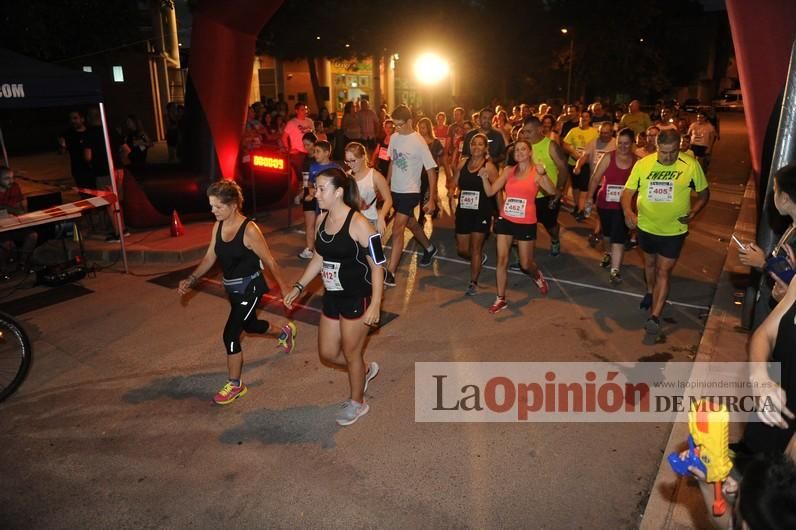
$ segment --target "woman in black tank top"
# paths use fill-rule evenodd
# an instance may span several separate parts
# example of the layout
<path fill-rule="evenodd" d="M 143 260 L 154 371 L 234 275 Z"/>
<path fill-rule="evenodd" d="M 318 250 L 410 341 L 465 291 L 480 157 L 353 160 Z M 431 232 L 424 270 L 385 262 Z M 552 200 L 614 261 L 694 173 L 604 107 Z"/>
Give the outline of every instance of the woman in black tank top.
<path fill-rule="evenodd" d="M 378 363 L 370 362 L 366 370 L 363 350 L 369 327 L 378 325 L 383 287 L 383 267 L 374 263 L 373 254 L 383 261 L 380 238 L 369 221 L 358 212 L 360 198 L 355 180 L 336 167 L 320 172 L 316 182 L 316 196 L 320 208 L 328 211 L 320 216 L 320 224 L 316 234 L 316 252 L 299 280 L 284 298 L 284 304 L 289 310 L 311 280 L 320 274 L 324 285 L 323 308 L 319 330 L 319 354 L 323 360 L 348 372 L 351 396 L 343 404 L 335 419 L 339 425 L 350 425 L 370 409 L 363 397 L 368 384 L 379 371 Z"/>
<path fill-rule="evenodd" d="M 480 174 L 484 172 L 492 183 L 497 178 L 498 172 L 494 164 L 487 159 L 488 138 L 483 134 L 478 132 L 470 141 L 470 157 L 461 161 L 454 176 L 454 186 L 458 186 L 460 191 L 455 220 L 455 235 L 458 256 L 470 260 L 470 281 L 465 294 L 473 297 L 477 292 L 477 284 L 482 266 L 483 247 L 490 230 L 495 209 L 495 201 L 493 197 L 488 197 L 485 192 Z"/>
<path fill-rule="evenodd" d="M 243 200 L 242 192 L 237 184 L 232 181 L 223 180 L 215 183 L 209 187 L 207 193 L 212 210 L 217 221 L 206 255 L 191 275 L 180 283 L 178 291 L 184 295 L 198 283 L 199 279 L 219 260 L 223 273 L 223 281 L 230 303 L 230 312 L 223 333 L 223 340 L 227 353 L 228 381 L 214 397 L 214 403 L 226 405 L 247 393 L 247 387 L 241 380 L 243 360 L 240 339 L 242 332 L 268 334 L 270 326 L 267 321 L 257 319 L 256 307 L 261 297 L 269 291 L 260 267 L 264 264 L 278 284 L 282 293 L 287 292 L 279 267 L 270 252 L 260 229 L 240 212 Z M 278 343 L 288 353 L 293 350 L 297 329 L 294 323 L 288 321 L 279 332 L 269 333 L 277 337 Z"/>

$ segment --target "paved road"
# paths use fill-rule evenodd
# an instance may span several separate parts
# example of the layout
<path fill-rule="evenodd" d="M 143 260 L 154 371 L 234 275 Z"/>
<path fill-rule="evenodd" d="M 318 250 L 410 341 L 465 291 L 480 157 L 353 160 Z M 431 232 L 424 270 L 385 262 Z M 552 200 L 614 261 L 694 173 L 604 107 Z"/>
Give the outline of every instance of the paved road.
<path fill-rule="evenodd" d="M 642 345 L 644 314 L 638 308 L 638 294 L 644 292 L 640 256 L 632 252 L 621 289 L 610 289 L 597 252 L 584 243 L 588 229 L 564 214 L 563 256 L 547 257 L 549 242 L 542 234 L 538 259 L 544 272 L 557 279 L 546 299 L 522 276 L 510 276 L 510 309 L 494 317 L 485 310 L 494 298 L 492 269 L 484 272 L 482 294 L 464 298 L 468 268 L 455 260 L 451 218 L 442 218 L 431 234 L 444 255 L 428 270 L 416 267 L 417 256 L 404 256 L 396 287 L 387 292 L 383 309 L 398 316 L 371 338 L 366 355 L 384 368 L 367 393 L 372 412 L 351 428 L 336 428 L 332 419 L 337 404 L 348 395 L 346 377 L 319 364 L 311 309 L 299 324 L 299 349 L 289 357 L 275 352 L 275 343 L 253 337 L 244 341 L 249 394 L 230 407 L 212 407 L 208 401 L 226 377 L 220 335 L 228 306 L 212 284 L 185 301 L 172 290 L 150 280 L 163 270 L 137 267 L 135 277 L 106 272 L 82 283 L 91 293 L 25 314 L 20 317 L 35 342 L 36 363 L 22 390 L 0 407 L 0 526 L 5 528 L 276 527 L 454 527 L 636 528 L 671 427 L 666 424 L 436 424 L 414 422 L 414 361 L 527 361 L 690 360 L 699 341 L 749 168 L 742 116 L 726 115 L 711 174 L 713 201 L 693 229 L 675 273 L 671 299 L 680 303 L 667 308 L 667 341 L 656 345 Z M 275 233 L 268 242 L 292 279 L 303 266 L 294 256 L 303 241 L 296 233 Z M 263 313 L 280 322 L 283 315 Z M 488 248 L 494 264 L 494 241 Z"/>

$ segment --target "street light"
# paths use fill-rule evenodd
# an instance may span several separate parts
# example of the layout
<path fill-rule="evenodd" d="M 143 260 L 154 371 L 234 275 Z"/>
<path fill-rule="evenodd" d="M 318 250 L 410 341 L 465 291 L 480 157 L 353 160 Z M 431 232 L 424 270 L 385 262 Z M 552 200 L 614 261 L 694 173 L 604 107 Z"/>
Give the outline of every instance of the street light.
<path fill-rule="evenodd" d="M 567 103 L 571 103 L 571 90 L 572 68 L 574 56 L 574 38 L 569 34 L 569 30 L 566 28 L 561 28 L 561 34 L 565 36 L 569 36 L 570 42 L 568 73 L 567 90 L 567 97 L 566 99 Z"/>
<path fill-rule="evenodd" d="M 434 53 L 428 52 L 419 56 L 415 63 L 414 69 L 416 77 L 421 84 L 430 85 L 434 85 L 438 83 L 449 75 L 449 64 L 441 57 Z"/>

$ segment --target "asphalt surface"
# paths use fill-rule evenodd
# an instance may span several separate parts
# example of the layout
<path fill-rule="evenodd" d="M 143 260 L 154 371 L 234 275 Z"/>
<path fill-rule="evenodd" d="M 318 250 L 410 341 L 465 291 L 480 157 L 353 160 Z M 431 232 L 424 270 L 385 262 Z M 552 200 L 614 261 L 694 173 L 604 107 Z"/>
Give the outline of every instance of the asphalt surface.
<path fill-rule="evenodd" d="M 383 370 L 367 391 L 371 412 L 350 428 L 338 428 L 333 420 L 338 403 L 347 397 L 347 377 L 320 364 L 312 306 L 299 319 L 298 347 L 290 356 L 278 353 L 274 339 L 251 337 L 244 339 L 246 396 L 224 408 L 209 403 L 226 376 L 221 334 L 229 305 L 210 281 L 197 294 L 181 299 L 161 275 L 173 269 L 137 266 L 128 277 L 109 270 L 81 283 L 91 293 L 22 314 L 19 318 L 34 342 L 35 364 L 22 389 L 0 406 L 0 528 L 300 527 L 313 528 L 381 527 L 637 528 L 671 428 L 671 424 L 421 423 L 414 422 L 414 363 L 418 361 L 692 361 L 723 263 L 749 167 L 743 115 L 723 115 L 721 138 L 711 170 L 712 202 L 693 227 L 676 270 L 664 322 L 666 341 L 655 345 L 642 345 L 644 314 L 637 305 L 644 288 L 640 253 L 628 253 L 622 287 L 613 290 L 599 264 L 600 254 L 585 243 L 591 224 L 579 224 L 563 211 L 562 256 L 548 256 L 549 240 L 541 229 L 537 260 L 552 284 L 546 299 L 521 275 L 510 275 L 509 308 L 494 317 L 485 311 L 494 299 L 494 272 L 487 268 L 482 275 L 480 295 L 464 297 L 469 268 L 456 260 L 450 216 L 437 220 L 431 235 L 442 253 L 429 270 L 417 267 L 417 255 L 405 255 L 397 276 L 398 285 L 386 292 L 383 309 L 396 316 L 370 338 L 365 359 L 379 362 Z M 304 264 L 296 257 L 304 237 L 291 231 L 268 235 L 269 244 L 290 280 L 297 278 Z M 272 303 L 260 315 L 280 325 L 285 315 Z M 494 265 L 494 238 L 488 245 L 489 265 Z"/>

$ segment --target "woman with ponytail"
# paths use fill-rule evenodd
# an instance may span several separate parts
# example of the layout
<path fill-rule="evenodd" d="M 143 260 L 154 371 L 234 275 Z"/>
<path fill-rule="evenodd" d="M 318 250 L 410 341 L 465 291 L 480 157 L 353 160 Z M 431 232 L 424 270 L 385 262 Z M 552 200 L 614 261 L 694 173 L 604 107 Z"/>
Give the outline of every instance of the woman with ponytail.
<path fill-rule="evenodd" d="M 327 211 L 319 216 L 315 244 L 316 252 L 301 277 L 284 298 L 284 304 L 289 310 L 311 280 L 320 273 L 324 285 L 323 306 L 318 336 L 319 354 L 324 361 L 348 372 L 350 396 L 342 405 L 336 419 L 337 423 L 343 426 L 352 424 L 369 411 L 364 395 L 369 382 L 379 373 L 378 363 L 370 362 L 366 370 L 364 359 L 364 346 L 370 326 L 378 326 L 383 288 L 383 270 L 381 265 L 384 261 L 380 238 L 371 223 L 358 212 L 361 202 L 356 181 L 336 167 L 321 172 L 316 179 L 316 197 L 320 208 Z"/>

